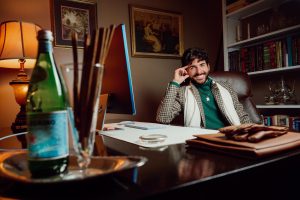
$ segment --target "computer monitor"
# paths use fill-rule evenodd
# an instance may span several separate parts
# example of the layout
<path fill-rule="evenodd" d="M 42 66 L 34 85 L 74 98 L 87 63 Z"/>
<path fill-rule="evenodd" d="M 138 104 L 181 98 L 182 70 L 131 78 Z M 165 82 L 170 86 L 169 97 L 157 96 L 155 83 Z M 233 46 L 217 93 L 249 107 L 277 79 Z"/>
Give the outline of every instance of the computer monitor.
<path fill-rule="evenodd" d="M 104 72 L 103 77 L 101 94 L 108 94 L 108 100 L 107 111 L 108 113 L 125 114 L 136 114 L 136 110 L 135 106 L 133 89 L 132 85 L 131 70 L 127 43 L 125 25 L 120 23 L 116 28 L 113 36 L 104 67 Z"/>

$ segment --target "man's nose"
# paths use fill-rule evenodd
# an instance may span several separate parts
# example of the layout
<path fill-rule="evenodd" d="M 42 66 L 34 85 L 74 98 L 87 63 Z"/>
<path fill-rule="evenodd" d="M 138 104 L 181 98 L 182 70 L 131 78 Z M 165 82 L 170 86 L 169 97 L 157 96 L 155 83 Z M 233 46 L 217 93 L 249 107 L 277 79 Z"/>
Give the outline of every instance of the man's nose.
<path fill-rule="evenodd" d="M 199 74 L 203 73 L 203 71 L 202 67 L 198 66 L 197 66 L 196 70 L 197 68 L 197 73 Z"/>

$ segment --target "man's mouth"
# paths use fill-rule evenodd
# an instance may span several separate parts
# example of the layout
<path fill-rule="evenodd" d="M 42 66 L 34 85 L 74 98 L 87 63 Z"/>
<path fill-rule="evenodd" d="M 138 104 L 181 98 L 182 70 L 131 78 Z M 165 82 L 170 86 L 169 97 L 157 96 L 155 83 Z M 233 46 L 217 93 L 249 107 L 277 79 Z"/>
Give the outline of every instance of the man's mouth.
<path fill-rule="evenodd" d="M 204 79 L 206 76 L 206 74 L 200 74 L 193 77 L 196 79 Z"/>

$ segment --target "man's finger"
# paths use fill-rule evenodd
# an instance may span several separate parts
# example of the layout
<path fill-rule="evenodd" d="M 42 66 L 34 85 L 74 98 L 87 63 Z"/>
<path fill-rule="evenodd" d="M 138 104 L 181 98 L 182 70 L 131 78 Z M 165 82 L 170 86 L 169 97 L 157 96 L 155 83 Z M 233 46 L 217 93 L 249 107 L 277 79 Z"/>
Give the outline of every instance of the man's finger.
<path fill-rule="evenodd" d="M 185 69 L 189 68 L 189 65 L 187 65 L 180 68 Z"/>
<path fill-rule="evenodd" d="M 184 76 L 188 74 L 186 70 L 180 70 L 180 72 L 179 72 L 181 76 Z"/>

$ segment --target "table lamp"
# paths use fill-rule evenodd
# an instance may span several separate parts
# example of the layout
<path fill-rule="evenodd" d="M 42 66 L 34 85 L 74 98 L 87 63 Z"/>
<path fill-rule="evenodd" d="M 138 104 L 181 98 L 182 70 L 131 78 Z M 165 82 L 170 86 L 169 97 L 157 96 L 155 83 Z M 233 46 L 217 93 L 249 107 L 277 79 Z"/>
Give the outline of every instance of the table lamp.
<path fill-rule="evenodd" d="M 29 81 L 28 77 L 24 69 L 27 68 L 33 68 L 35 64 L 37 54 L 38 46 L 37 33 L 41 28 L 36 24 L 19 21 L 7 21 L 0 24 L 0 67 L 5 68 L 16 68 L 20 70 L 16 78 L 9 83 L 13 88 L 16 101 L 20 106 L 20 110 L 16 117 L 15 122 L 13 122 L 11 128 L 13 133 L 23 132 L 27 130 L 26 119 L 26 112 L 25 107 Z M 25 137 L 21 138 L 19 136 L 20 143 L 21 141 L 23 148 L 26 144 Z"/>

